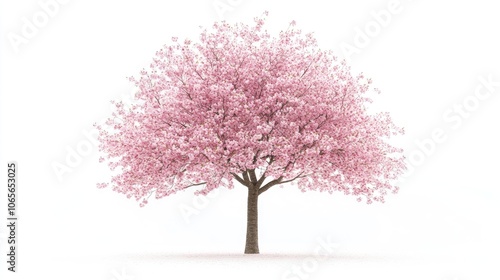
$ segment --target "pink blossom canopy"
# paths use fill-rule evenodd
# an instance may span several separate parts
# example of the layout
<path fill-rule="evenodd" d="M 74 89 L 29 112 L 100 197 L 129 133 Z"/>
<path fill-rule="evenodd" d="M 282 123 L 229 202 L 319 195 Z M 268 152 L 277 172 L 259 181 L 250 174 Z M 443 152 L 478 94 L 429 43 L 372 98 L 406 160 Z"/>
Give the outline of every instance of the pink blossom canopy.
<path fill-rule="evenodd" d="M 187 39 L 180 43 L 177 38 L 157 52 L 148 70 L 142 70 L 139 78 L 131 78 L 137 87 L 136 102 L 131 108 L 126 108 L 123 103 L 115 102 L 116 110 L 103 127 L 98 125 L 100 146 L 112 169 L 118 168 L 119 172 L 112 177 L 111 184 L 114 190 L 145 203 L 150 195 L 160 198 L 194 185 L 204 186 L 199 192 L 205 194 L 219 186 L 233 187 L 233 183 L 242 179 L 237 175 L 248 170 L 256 170 L 268 180 L 275 181 L 276 185 L 288 182 L 296 183 L 301 190 L 340 191 L 368 202 L 381 201 L 388 192 L 396 192 L 398 188 L 391 183 L 405 170 L 401 150 L 387 143 L 390 136 L 403 133 L 402 129 L 395 126 L 388 113 L 368 114 L 366 107 L 371 100 L 366 96 L 369 92 L 371 81 L 362 75 L 353 76 L 345 61 L 337 61 L 330 51 L 320 50 L 312 34 L 302 34 L 293 21 L 287 30 L 272 37 L 263 27 L 265 18 L 256 18 L 254 25 L 217 23 L 209 30 L 203 30 L 197 44 Z M 102 188 L 109 184 L 97 184 Z"/>

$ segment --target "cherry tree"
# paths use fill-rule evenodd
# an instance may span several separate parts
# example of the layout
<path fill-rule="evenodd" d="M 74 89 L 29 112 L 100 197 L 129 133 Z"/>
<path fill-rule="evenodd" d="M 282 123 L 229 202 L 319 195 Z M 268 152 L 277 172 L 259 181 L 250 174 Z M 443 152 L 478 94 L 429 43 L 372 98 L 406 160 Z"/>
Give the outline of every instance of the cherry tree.
<path fill-rule="evenodd" d="M 371 80 L 362 74 L 353 75 L 345 61 L 340 61 L 329 51 L 321 50 L 312 34 L 303 34 L 292 21 L 288 29 L 272 37 L 264 27 L 267 12 L 261 17 L 257 17 L 254 24 L 230 24 L 224 21 L 216 23 L 209 29 L 203 29 L 197 42 L 175 38 L 156 53 L 148 70 L 143 68 L 138 78 L 130 78 L 137 88 L 136 101 L 130 108 L 119 102 L 113 102 L 117 107 L 104 125 L 95 125 L 99 131 L 100 150 L 104 155 L 99 161 L 108 161 L 110 169 L 116 171 L 109 183 L 99 183 L 98 187 L 110 186 L 114 190 L 138 201 L 143 207 L 152 195 L 157 199 L 197 186 L 196 195 L 204 195 L 219 187 L 233 188 L 235 183 L 248 189 L 246 243 L 244 253 L 258 254 L 258 197 L 273 187 L 289 183 L 296 185 L 302 191 L 312 190 L 331 193 L 338 191 L 367 203 L 384 202 L 385 194 L 398 192 L 395 180 L 405 169 L 401 150 L 388 143 L 389 137 L 403 133 L 403 129 L 394 125 L 388 113 L 369 114 L 367 109 L 371 100 L 368 94 L 380 92 L 371 88 Z"/>

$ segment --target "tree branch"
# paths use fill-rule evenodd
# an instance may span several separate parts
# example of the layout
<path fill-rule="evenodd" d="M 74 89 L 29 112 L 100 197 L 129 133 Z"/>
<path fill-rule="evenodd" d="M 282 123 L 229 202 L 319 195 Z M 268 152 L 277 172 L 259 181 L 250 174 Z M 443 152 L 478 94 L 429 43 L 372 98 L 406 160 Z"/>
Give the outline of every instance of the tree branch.
<path fill-rule="evenodd" d="M 258 180 L 257 180 L 256 176 L 255 169 L 250 169 L 252 170 L 248 170 L 248 172 L 250 176 L 251 182 L 252 184 L 256 184 Z"/>
<path fill-rule="evenodd" d="M 259 189 L 259 195 L 264 192 L 266 191 L 273 186 L 286 183 L 291 182 L 299 178 L 303 178 L 308 176 L 311 174 L 306 175 L 302 175 L 303 173 L 302 171 L 300 174 L 293 178 L 288 180 L 283 181 L 283 176 L 281 176 L 277 179 L 271 181 L 264 186 Z"/>
<path fill-rule="evenodd" d="M 273 186 L 279 184 L 283 178 L 281 175 L 280 177 L 267 183 L 267 184 L 260 188 L 258 193 L 259 195 L 264 192 L 266 191 Z"/>
<path fill-rule="evenodd" d="M 249 186 L 247 185 L 251 182 L 250 181 L 247 171 L 243 171 L 242 173 L 244 180 L 247 184 L 245 185 Z"/>
<path fill-rule="evenodd" d="M 260 189 L 260 187 L 266 178 L 264 174 L 266 173 L 264 173 L 261 177 L 256 183 L 256 187 L 257 185 Z"/>
<path fill-rule="evenodd" d="M 190 187 L 201 185 L 206 184 L 206 182 L 201 182 L 203 183 L 197 183 L 189 185 L 183 188 L 184 189 L 186 189 Z"/>
<path fill-rule="evenodd" d="M 154 97 L 159 105 L 161 106 L 161 104 L 159 100 L 155 95 Z"/>
<path fill-rule="evenodd" d="M 299 178 L 303 178 L 308 176 L 309 175 L 311 174 L 305 175 L 302 176 L 303 171 L 302 173 L 301 171 L 301 173 L 292 179 L 280 182 L 280 184 L 284 184 L 285 183 L 291 182 Z"/>
<path fill-rule="evenodd" d="M 231 173 L 231 176 L 232 174 L 234 178 L 240 183 L 245 186 L 247 186 L 247 184 L 241 177 L 234 173 Z"/>

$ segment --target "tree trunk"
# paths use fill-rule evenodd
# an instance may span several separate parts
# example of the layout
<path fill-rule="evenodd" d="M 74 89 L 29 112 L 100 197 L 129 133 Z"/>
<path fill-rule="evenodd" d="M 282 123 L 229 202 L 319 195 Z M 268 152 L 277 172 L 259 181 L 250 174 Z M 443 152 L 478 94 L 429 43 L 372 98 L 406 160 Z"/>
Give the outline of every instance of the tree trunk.
<path fill-rule="evenodd" d="M 245 254 L 259 254 L 258 239 L 258 186 L 254 186 L 253 187 L 251 183 L 248 189 L 247 216 L 247 230 L 246 237 Z"/>

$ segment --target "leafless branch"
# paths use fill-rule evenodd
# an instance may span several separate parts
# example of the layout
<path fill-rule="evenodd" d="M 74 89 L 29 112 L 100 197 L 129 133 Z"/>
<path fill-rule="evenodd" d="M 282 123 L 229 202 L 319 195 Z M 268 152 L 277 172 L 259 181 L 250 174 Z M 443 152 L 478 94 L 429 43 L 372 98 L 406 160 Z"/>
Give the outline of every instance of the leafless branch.
<path fill-rule="evenodd" d="M 196 183 L 189 185 L 183 188 L 186 189 L 190 187 L 201 185 L 206 184 L 206 182 L 202 182 L 200 183 Z"/>
<path fill-rule="evenodd" d="M 237 174 L 233 173 L 230 174 L 233 175 L 234 178 L 240 183 L 245 186 L 247 186 L 246 182 L 239 176 Z"/>

